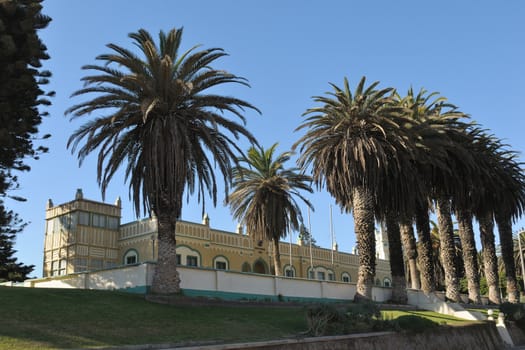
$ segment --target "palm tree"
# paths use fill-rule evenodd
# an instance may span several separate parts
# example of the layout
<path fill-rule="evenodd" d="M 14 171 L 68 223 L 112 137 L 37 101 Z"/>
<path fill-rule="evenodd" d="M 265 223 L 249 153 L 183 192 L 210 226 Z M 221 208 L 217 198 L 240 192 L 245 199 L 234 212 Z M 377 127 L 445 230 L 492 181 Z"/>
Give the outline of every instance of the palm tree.
<path fill-rule="evenodd" d="M 490 302 L 496 304 L 500 304 L 501 300 L 499 290 L 499 278 L 495 245 L 495 239 L 493 230 L 494 228 L 494 221 L 492 213 L 485 213 L 485 215 L 478 216 L 480 236 L 482 250 L 484 273 L 487 282 L 488 290 L 488 297 Z"/>
<path fill-rule="evenodd" d="M 434 291 L 436 282 L 434 278 L 432 259 L 431 240 L 429 226 L 429 202 L 439 197 L 443 199 L 441 207 L 447 203 L 447 199 L 454 188 L 451 184 L 457 183 L 459 179 L 454 177 L 453 171 L 455 164 L 454 148 L 455 144 L 453 137 L 462 130 L 463 125 L 459 120 L 465 116 L 458 111 L 455 106 L 446 102 L 446 99 L 435 92 L 427 94 L 426 90 L 422 89 L 416 95 L 411 87 L 406 96 L 402 98 L 397 94 L 397 102 L 407 110 L 407 117 L 413 121 L 411 133 L 414 140 L 414 160 L 415 165 L 414 182 L 418 189 L 413 191 L 415 200 L 414 210 L 412 214 L 415 218 L 419 241 L 418 249 L 419 263 L 421 271 L 421 287 L 427 293 Z M 454 259 L 454 252 L 450 212 L 448 212 L 448 221 L 442 220 L 443 216 L 438 204 L 438 218 L 443 232 L 441 253 L 443 260 L 452 264 L 446 264 L 447 286 L 448 297 L 455 300 L 459 298 L 459 279 L 457 279 L 453 263 Z M 405 251 L 411 251 L 411 247 L 405 247 Z M 405 240 L 409 243 L 410 239 Z"/>
<path fill-rule="evenodd" d="M 436 265 L 436 257 L 434 253 L 434 237 L 430 228 L 430 221 L 428 204 L 422 203 L 416 208 L 415 215 L 415 223 L 418 239 L 417 245 L 418 259 L 418 263 L 420 270 L 421 289 L 426 293 L 434 292 L 439 283 L 440 279 L 436 277 L 441 272 Z M 440 261 L 438 256 L 437 261 Z"/>
<path fill-rule="evenodd" d="M 487 134 L 485 130 L 473 130 L 476 136 L 472 146 L 473 152 L 477 157 L 477 161 L 481 166 L 481 172 L 476 176 L 471 197 L 473 212 L 478 218 L 484 258 L 485 272 L 489 289 L 490 302 L 499 303 L 500 299 L 498 294 L 498 276 L 493 229 L 495 219 L 497 224 L 500 238 L 502 260 L 504 264 L 508 298 L 509 302 L 519 302 L 519 292 L 516 277 L 516 266 L 513 258 L 512 221 L 522 215 L 525 202 L 525 176 L 517 160 L 517 154 L 492 135 Z"/>
<path fill-rule="evenodd" d="M 304 114 L 307 118 L 296 130 L 307 129 L 306 133 L 293 145 L 294 149 L 300 145 L 301 155 L 298 162 L 303 169 L 311 167 L 314 181 L 318 188 L 326 187 L 339 205 L 348 212 L 353 211 L 355 231 L 359 254 L 359 264 L 356 299 L 371 299 L 376 265 L 374 228 L 375 210 L 380 203 L 381 191 L 388 188 L 388 184 L 402 167 L 399 152 L 408 152 L 407 139 L 400 125 L 406 123 L 400 106 L 393 104 L 392 88 L 376 89 L 379 81 L 365 87 L 366 78 L 362 77 L 354 93 L 350 91 L 348 80 L 344 78 L 344 88 L 331 84 L 334 91 L 325 96 L 316 96 L 313 100 L 323 105 L 307 110 Z M 407 203 L 402 196 L 389 196 L 399 207 Z M 399 208 L 389 202 L 389 207 L 397 212 L 402 212 Z M 390 190 L 402 192 L 406 189 L 396 188 Z"/>
<path fill-rule="evenodd" d="M 472 222 L 472 213 L 470 210 L 462 208 L 457 210 L 456 216 L 458 223 L 459 230 L 458 231 L 461 242 L 463 261 L 468 285 L 469 302 L 470 301 L 476 304 L 481 304 L 479 268 L 478 256 L 476 247 Z"/>
<path fill-rule="evenodd" d="M 295 168 L 287 169 L 283 167 L 290 158 L 293 152 L 285 152 L 274 157 L 277 142 L 267 150 L 259 146 L 254 146 L 249 149 L 246 156 L 238 159 L 239 165 L 233 170 L 233 184 L 232 191 L 226 199 L 230 206 L 234 217 L 245 225 L 247 232 L 258 240 L 263 239 L 271 240 L 273 244 L 274 256 L 275 275 L 280 276 L 282 272 L 279 247 L 279 238 L 284 238 L 290 229 L 299 230 L 303 220 L 301 212 L 294 197 L 298 197 L 312 209 L 311 203 L 300 193 L 301 190 L 312 192 L 310 185 L 311 177 L 301 173 Z"/>
<path fill-rule="evenodd" d="M 433 269 L 435 274 L 434 279 L 436 282 L 436 287 L 440 290 L 445 290 L 445 274 L 443 266 L 440 259 L 441 255 L 440 249 L 441 245 L 440 242 L 439 229 L 437 225 L 434 221 L 430 221 L 431 227 L 432 227 L 430 231 L 431 239 L 432 253 Z"/>
<path fill-rule="evenodd" d="M 417 248 L 412 220 L 404 218 L 400 223 L 400 229 L 402 244 L 406 257 L 408 261 L 408 268 L 410 279 L 411 284 L 411 288 L 417 290 L 421 288 L 421 286 L 419 274 L 419 270 L 417 266 L 417 260 L 418 256 L 417 252 Z"/>
<path fill-rule="evenodd" d="M 507 283 L 507 293 L 508 301 L 512 303 L 519 303 L 519 291 L 516 276 L 516 269 L 513 257 L 512 221 L 522 215 L 525 207 L 525 176 L 520 168 L 520 164 L 516 161 L 517 155 L 515 152 L 500 147 L 498 154 L 498 166 L 494 168 L 499 176 L 495 178 L 500 184 L 498 193 L 493 193 L 495 199 L 493 203 L 498 206 L 495 210 L 495 220 L 497 224 L 500 238 L 502 258 L 505 268 L 505 272 Z"/>
<path fill-rule="evenodd" d="M 104 63 L 100 65 L 87 65 L 82 68 L 94 72 L 82 79 L 87 86 L 75 92 L 72 96 L 95 95 L 90 99 L 70 108 L 65 112 L 73 115 L 72 119 L 87 116 L 93 112 L 104 112 L 101 116 L 89 120 L 71 135 L 68 145 L 74 153 L 78 149 L 79 164 L 91 153 L 98 150 L 97 176 L 103 194 L 118 169 L 125 164 L 125 176 L 130 182 L 130 195 L 133 199 L 136 216 L 140 215 L 142 206 L 144 213 L 154 212 L 158 220 L 158 261 L 153 279 L 151 291 L 155 293 L 173 293 L 179 291 L 179 278 L 176 269 L 176 246 L 175 231 L 176 221 L 180 218 L 184 191 L 193 194 L 196 190 L 202 200 L 207 192 L 216 204 L 217 188 L 214 166 L 218 167 L 223 176 L 227 193 L 232 171 L 232 164 L 240 150 L 235 142 L 242 136 L 255 143 L 254 137 L 245 127 L 244 109 L 258 109 L 243 100 L 208 92 L 211 88 L 227 83 L 247 85 L 246 80 L 224 71 L 211 68 L 211 64 L 227 54 L 220 48 L 197 50 L 196 46 L 185 52 L 179 52 L 183 29 L 171 29 L 167 34 L 160 31 L 158 45 L 145 29 L 128 35 L 140 50 L 140 55 L 113 43 L 106 46 L 113 52 L 96 57 Z M 225 117 L 223 112 L 229 112 L 241 122 Z"/>

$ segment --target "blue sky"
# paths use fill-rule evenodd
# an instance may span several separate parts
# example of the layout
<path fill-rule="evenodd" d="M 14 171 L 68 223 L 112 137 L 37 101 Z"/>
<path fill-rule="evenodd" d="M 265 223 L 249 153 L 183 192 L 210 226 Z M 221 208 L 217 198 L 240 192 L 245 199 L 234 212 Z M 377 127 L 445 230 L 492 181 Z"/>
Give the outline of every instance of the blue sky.
<path fill-rule="evenodd" d="M 403 94 L 410 86 L 439 92 L 519 152 L 525 151 L 525 141 L 522 135 L 525 126 L 523 80 L 525 76 L 525 2 L 518 0 L 500 1 L 448 1 L 432 2 L 410 1 L 167 1 L 157 0 L 143 1 L 111 0 L 69 1 L 45 0 L 43 12 L 54 19 L 40 34 L 52 58 L 44 64 L 53 74 L 49 88 L 57 93 L 40 130 L 53 136 L 45 143 L 51 150 L 38 161 L 30 161 L 31 172 L 20 175 L 21 189 L 15 194 L 28 198 L 25 203 L 7 202 L 30 225 L 17 239 L 17 256 L 23 263 L 36 265 L 34 276 L 42 275 L 45 204 L 50 197 L 56 205 L 72 200 L 77 188 L 82 188 L 86 199 L 102 200 L 96 181 L 95 158 L 90 156 L 79 169 L 77 160 L 66 148 L 67 138 L 83 121 L 70 122 L 63 112 L 81 99 L 70 99 L 70 94 L 81 87 L 82 65 L 95 63 L 96 55 L 109 52 L 105 45 L 109 42 L 132 48 L 127 34 L 142 27 L 155 35 L 161 30 L 184 26 L 183 47 L 187 49 L 195 45 L 223 48 L 230 55 L 216 62 L 214 66 L 247 78 L 252 88 L 226 85 L 220 92 L 248 100 L 262 111 L 262 116 L 250 111 L 246 113 L 248 128 L 266 148 L 279 141 L 279 152 L 287 150 L 301 135 L 293 130 L 302 122 L 301 113 L 315 105 L 311 97 L 330 91 L 329 81 L 341 86 L 345 76 L 354 87 L 363 75 L 371 82 L 379 79 L 381 87 L 395 87 Z M 336 239 L 341 250 L 350 251 L 355 244 L 352 216 L 341 213 L 327 193 L 322 190 L 308 196 L 316 207 L 310 218 L 313 233 L 320 246 L 330 247 L 329 207 L 332 203 Z M 123 199 L 123 223 L 135 219 L 128 198 L 128 187 L 122 175 L 116 177 L 107 192 L 106 201 L 113 202 L 118 195 Z M 206 203 L 212 227 L 233 231 L 237 224 L 222 204 L 224 197 L 220 192 L 217 209 Z M 201 221 L 201 208 L 194 197 L 184 206 L 182 219 L 192 221 Z M 514 229 L 525 225 L 520 219 Z"/>

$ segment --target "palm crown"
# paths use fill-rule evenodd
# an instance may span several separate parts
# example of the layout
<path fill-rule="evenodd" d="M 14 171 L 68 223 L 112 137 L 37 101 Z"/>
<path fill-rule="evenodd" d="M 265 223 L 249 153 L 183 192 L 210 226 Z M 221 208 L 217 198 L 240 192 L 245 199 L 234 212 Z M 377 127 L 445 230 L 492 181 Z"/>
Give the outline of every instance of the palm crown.
<path fill-rule="evenodd" d="M 258 146 L 251 147 L 248 151 L 246 156 L 239 159 L 240 165 L 233 170 L 233 192 L 229 195 L 228 200 L 234 217 L 242 220 L 247 227 L 247 231 L 260 239 L 271 239 L 278 240 L 286 235 L 290 227 L 298 231 L 302 218 L 301 210 L 294 197 L 298 197 L 310 207 L 310 203 L 299 191 L 313 192 L 310 186 L 311 177 L 298 172 L 297 168 L 285 168 L 284 164 L 290 159 L 292 152 L 285 152 L 275 156 L 276 143 L 267 150 Z"/>
<path fill-rule="evenodd" d="M 194 47 L 183 53 L 179 52 L 183 29 L 173 29 L 168 33 L 160 32 L 158 47 L 147 31 L 143 30 L 128 35 L 142 53 L 142 57 L 125 48 L 112 44 L 107 45 L 114 52 L 96 57 L 105 65 L 87 65 L 82 68 L 96 73 L 83 78 L 87 86 L 75 92 L 73 96 L 96 94 L 92 99 L 74 106 L 67 110 L 74 118 L 102 110 L 108 113 L 84 124 L 70 138 L 68 144 L 74 152 L 82 140 L 86 142 L 77 150 L 80 162 L 95 149 L 99 149 L 97 174 L 103 193 L 118 168 L 125 163 L 137 214 L 140 210 L 141 196 L 144 209 L 156 210 L 161 206 L 168 206 L 177 218 L 180 214 L 180 199 L 186 187 L 192 194 L 196 188 L 201 199 L 207 191 L 216 202 L 217 186 L 212 164 L 206 155 L 210 154 L 226 180 L 231 178 L 230 160 L 234 160 L 240 151 L 233 140 L 220 131 L 226 130 L 236 139 L 243 135 L 253 142 L 255 138 L 242 126 L 245 121 L 242 111 L 246 108 L 257 109 L 250 104 L 236 98 L 206 93 L 209 88 L 226 83 L 237 83 L 247 85 L 246 80 L 224 71 L 209 68 L 211 63 L 225 55 L 222 49 L 214 48 L 198 51 Z M 231 112 L 241 123 L 222 116 L 224 111 Z M 177 205 L 169 204 L 169 198 L 177 198 Z M 227 193 L 229 182 L 225 180 Z"/>

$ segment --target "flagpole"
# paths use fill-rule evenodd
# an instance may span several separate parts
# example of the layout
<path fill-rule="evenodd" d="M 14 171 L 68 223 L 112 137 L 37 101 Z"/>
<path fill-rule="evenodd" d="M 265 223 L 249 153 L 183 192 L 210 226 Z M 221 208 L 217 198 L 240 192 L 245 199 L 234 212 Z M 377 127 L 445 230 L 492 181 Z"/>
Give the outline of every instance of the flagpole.
<path fill-rule="evenodd" d="M 309 242 L 310 260 L 310 271 L 312 271 L 312 274 L 315 278 L 315 274 L 313 268 L 312 246 L 312 235 L 310 217 L 310 207 L 308 207 L 308 214 L 309 238 Z M 308 278 L 311 276 L 307 276 Z"/>
<path fill-rule="evenodd" d="M 292 233 L 291 222 L 289 222 L 289 234 L 290 238 L 289 249 L 289 261 L 290 265 L 289 269 L 290 269 L 292 277 L 295 277 L 293 276 L 292 261 Z"/>
<path fill-rule="evenodd" d="M 334 263 L 334 240 L 333 231 L 332 214 L 332 205 L 330 204 L 330 225 L 331 243 L 331 260 L 332 266 Z"/>

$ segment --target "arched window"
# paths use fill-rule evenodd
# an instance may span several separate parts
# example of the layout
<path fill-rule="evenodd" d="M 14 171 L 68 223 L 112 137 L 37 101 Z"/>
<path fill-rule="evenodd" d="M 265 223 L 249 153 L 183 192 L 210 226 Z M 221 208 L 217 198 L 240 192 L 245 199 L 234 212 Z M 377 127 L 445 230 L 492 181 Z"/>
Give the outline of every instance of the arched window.
<path fill-rule="evenodd" d="M 384 278 L 383 283 L 384 287 L 391 287 L 391 280 L 388 278 Z"/>
<path fill-rule="evenodd" d="M 289 277 L 296 277 L 296 272 L 294 267 L 289 265 L 285 265 L 284 270 L 283 268 L 284 274 L 284 276 Z"/>
<path fill-rule="evenodd" d="M 138 252 L 134 249 L 130 249 L 124 254 L 123 263 L 126 265 L 130 265 L 137 264 L 139 261 Z"/>
<path fill-rule="evenodd" d="M 309 279 L 326 280 L 328 275 L 328 278 L 330 278 L 329 274 L 332 273 L 333 275 L 333 271 L 327 269 L 321 266 L 317 266 L 312 269 L 310 267 L 308 270 L 308 277 Z"/>
<path fill-rule="evenodd" d="M 254 273 L 263 274 L 267 274 L 269 270 L 268 267 L 268 266 L 264 260 L 263 259 L 259 259 L 255 261 L 253 265 L 253 271 Z"/>
<path fill-rule="evenodd" d="M 201 266 L 201 257 L 199 252 L 185 245 L 181 245 L 176 247 L 177 262 L 178 265 L 189 266 L 194 266 L 196 267 Z"/>
<path fill-rule="evenodd" d="M 241 267 L 242 272 L 251 272 L 251 266 L 248 262 L 244 262 L 242 265 L 242 269 Z"/>
<path fill-rule="evenodd" d="M 213 265 L 215 269 L 220 270 L 228 270 L 229 268 L 229 264 L 227 259 L 223 256 L 216 256 L 213 261 Z"/>
<path fill-rule="evenodd" d="M 327 270 L 327 280 L 331 281 L 335 281 L 336 280 L 334 271 L 332 270 Z"/>
<path fill-rule="evenodd" d="M 381 286 L 381 281 L 377 278 L 375 281 L 375 285 L 377 286 Z"/>
<path fill-rule="evenodd" d="M 343 272 L 341 276 L 341 281 L 346 283 L 351 282 L 351 277 L 349 273 L 345 272 Z"/>

